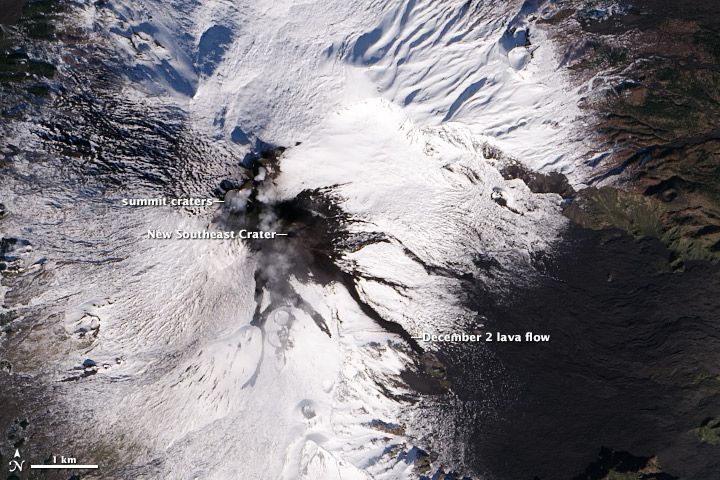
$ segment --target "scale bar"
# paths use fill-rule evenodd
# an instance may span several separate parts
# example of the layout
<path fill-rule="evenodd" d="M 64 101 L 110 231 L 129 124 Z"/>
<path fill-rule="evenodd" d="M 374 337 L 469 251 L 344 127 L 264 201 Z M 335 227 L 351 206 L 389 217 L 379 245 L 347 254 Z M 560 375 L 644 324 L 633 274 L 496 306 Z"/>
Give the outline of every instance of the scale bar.
<path fill-rule="evenodd" d="M 30 465 L 30 469 L 99 469 L 98 465 L 90 465 L 68 464 L 37 464 L 35 465 Z"/>

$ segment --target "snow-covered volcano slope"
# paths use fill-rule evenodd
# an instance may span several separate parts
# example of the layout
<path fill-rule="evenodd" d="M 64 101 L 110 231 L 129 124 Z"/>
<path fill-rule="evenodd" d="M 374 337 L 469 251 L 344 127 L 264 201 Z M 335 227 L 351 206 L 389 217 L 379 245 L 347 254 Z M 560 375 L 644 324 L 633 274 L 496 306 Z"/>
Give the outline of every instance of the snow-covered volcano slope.
<path fill-rule="evenodd" d="M 477 133 L 492 136 L 507 153 L 517 156 L 529 165 L 573 172 L 578 153 L 568 142 L 579 114 L 576 94 L 564 81 L 548 39 L 532 22 L 542 15 L 539 2 L 473 1 L 462 0 L 337 2 L 322 0 L 300 2 L 255 0 L 247 2 L 142 2 L 142 7 L 127 0 L 117 0 L 106 21 L 117 24 L 112 30 L 126 51 L 136 79 L 147 80 L 153 85 L 164 84 L 168 90 L 186 97 L 199 122 L 240 143 L 252 142 L 256 137 L 273 144 L 289 146 L 309 138 L 312 126 L 339 105 L 377 95 L 401 106 L 421 126 L 460 121 Z"/>
<path fill-rule="evenodd" d="M 383 331 L 356 299 L 412 334 L 462 329 L 470 316 L 456 296 L 457 277 L 467 273 L 483 278 L 473 260 L 479 255 L 493 259 L 508 275 L 531 268 L 530 255 L 550 248 L 563 224 L 557 195 L 533 195 L 521 181 L 502 178 L 499 160 L 485 153 L 485 141 L 491 141 L 536 167 L 551 165 L 573 170 L 573 158 L 563 136 L 571 129 L 573 98 L 558 80 L 549 83 L 555 69 L 551 53 L 540 32 L 526 37 L 525 22 L 532 9 L 513 2 L 409 1 L 332 2 L 328 1 L 175 2 L 112 0 L 98 10 L 97 24 L 117 46 L 118 59 L 129 77 L 127 93 L 160 96 L 186 110 L 193 129 L 237 148 L 238 155 L 264 142 L 291 147 L 280 160 L 278 177 L 263 184 L 259 199 L 268 205 L 291 200 L 304 190 L 330 189 L 351 219 L 353 231 L 384 240 L 340 251 L 339 267 L 354 278 L 351 285 L 282 273 L 294 293 L 282 304 L 266 303 L 273 291 L 257 296 L 257 272 L 271 264 L 239 242 L 137 240 L 116 262 L 79 272 L 77 266 L 57 263 L 58 285 L 74 285 L 64 317 L 69 335 L 86 316 L 91 327 L 95 316 L 101 324 L 97 339 L 77 343 L 63 365 L 70 372 L 87 356 L 104 366 L 95 375 L 64 386 L 69 403 L 80 394 L 87 399 L 88 423 L 87 436 L 120 451 L 116 478 L 210 478 L 401 479 L 419 476 L 412 421 L 414 396 L 398 375 L 418 362 L 400 336 Z M 199 229 L 210 225 L 211 215 L 191 217 L 159 208 L 151 213 L 96 212 L 98 221 L 141 236 L 149 229 Z M 465 465 L 441 456 L 423 472 L 431 474 L 442 464 L 461 472 Z M 309 306 L 322 317 L 327 332 L 299 305 Z M 64 226 L 80 229 L 86 220 L 75 216 Z M 442 441 L 450 451 L 455 440 L 450 431 Z M 253 318 L 259 307 L 264 313 L 262 323 Z"/>
<path fill-rule="evenodd" d="M 118 281 L 132 277 L 113 300 L 90 308 L 101 319 L 103 331 L 88 355 L 109 367 L 100 370 L 94 383 L 83 383 L 76 388 L 92 400 L 93 417 L 106 443 L 124 439 L 122 461 L 113 478 L 312 479 L 412 478 L 413 465 L 386 451 L 406 452 L 410 447 L 402 435 L 379 429 L 375 425 L 394 425 L 405 403 L 388 400 L 388 393 L 405 394 L 395 378 L 410 361 L 401 351 L 391 348 L 392 342 L 400 343 L 362 314 L 342 286 L 294 285 L 303 298 L 327 320 L 329 335 L 320 329 L 306 312 L 291 303 L 266 307 L 263 325 L 251 324 L 256 305 L 253 298 L 255 259 L 242 244 L 178 241 L 170 242 L 143 242 L 137 255 L 114 269 Z M 169 214 L 165 220 L 154 217 L 149 223 L 172 228 L 201 228 Z M 148 292 L 148 286 L 169 282 L 167 287 Z M 96 284 L 106 275 L 101 273 L 88 284 Z M 97 438 L 97 428 L 88 437 Z"/>
<path fill-rule="evenodd" d="M 367 301 L 384 315 L 414 333 L 462 328 L 466 315 L 451 295 L 439 303 L 437 296 L 449 290 L 457 277 L 467 274 L 483 277 L 474 263 L 482 256 L 496 260 L 505 268 L 520 274 L 532 269 L 530 258 L 533 254 L 549 250 L 564 222 L 560 214 L 560 197 L 556 195 L 534 195 L 521 180 L 505 180 L 499 171 L 503 161 L 486 157 L 486 146 L 460 125 L 419 128 L 396 106 L 384 100 L 368 100 L 340 110 L 321 124 L 322 135 L 290 150 L 282 161 L 277 193 L 282 198 L 292 198 L 303 190 L 333 186 L 333 193 L 346 200 L 341 206 L 357 220 L 353 225 L 353 232 L 367 234 L 380 233 L 385 240 L 346 254 L 343 268 L 353 272 Z"/>
<path fill-rule="evenodd" d="M 100 366 L 91 377 L 77 379 L 63 388 L 70 403 L 82 396 L 87 420 L 81 428 L 86 439 L 119 450 L 114 478 L 156 478 L 411 479 L 442 467 L 461 471 L 466 467 L 451 456 L 440 455 L 431 468 L 418 463 L 415 447 L 429 448 L 412 416 L 419 394 L 410 390 L 400 377 L 402 370 L 414 370 L 418 359 L 400 337 L 384 331 L 353 297 L 352 287 L 364 303 L 411 334 L 463 331 L 473 316 L 457 299 L 458 278 L 467 273 L 483 278 L 474 261 L 480 254 L 497 260 L 511 273 L 527 274 L 530 254 L 549 249 L 562 226 L 558 195 L 533 195 L 520 180 L 504 180 L 497 159 L 485 156 L 484 144 L 460 126 L 418 128 L 397 106 L 383 99 L 371 99 L 333 112 L 319 127 L 325 134 L 287 151 L 275 181 L 267 178 L 257 196 L 268 206 L 292 199 L 304 191 L 329 187 L 351 219 L 350 232 L 383 239 L 359 248 L 353 245 L 341 251 L 340 268 L 352 275 L 354 285 L 321 281 L 283 267 L 284 257 L 258 255 L 241 242 L 137 239 L 153 228 L 165 231 L 211 229 L 211 219 L 166 209 L 122 209 L 110 198 L 64 220 L 65 232 L 78 231 L 91 222 L 122 233 L 122 242 L 113 249 L 113 262 L 98 262 L 90 268 L 52 260 L 56 286 L 34 301 L 44 303 L 68 297 L 62 324 L 72 340 L 55 380 L 78 375 L 77 368 L 88 357 Z M 272 290 L 274 283 L 259 284 L 257 273 L 279 277 L 292 287 L 292 294 Z M 463 439 L 453 432 L 433 441 L 456 453 Z M 86 330 L 98 329 L 96 336 L 78 336 L 79 328 L 87 323 Z M 319 314 L 325 327 L 321 329 L 306 307 Z"/>

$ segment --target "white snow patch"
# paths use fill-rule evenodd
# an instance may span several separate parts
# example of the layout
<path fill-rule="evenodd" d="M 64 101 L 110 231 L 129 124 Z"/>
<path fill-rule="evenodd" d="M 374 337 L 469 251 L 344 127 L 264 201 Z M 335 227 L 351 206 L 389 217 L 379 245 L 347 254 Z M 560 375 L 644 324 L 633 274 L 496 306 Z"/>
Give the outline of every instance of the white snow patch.
<path fill-rule="evenodd" d="M 285 147 L 309 139 L 309 129 L 337 107 L 368 98 L 383 97 L 402 107 L 421 127 L 459 121 L 476 133 L 494 137 L 501 148 L 532 167 L 561 170 L 578 179 L 579 144 L 569 141 L 582 114 L 576 105 L 580 97 L 565 78 L 545 33 L 528 19 L 533 13 L 525 3 L 515 2 L 450 0 L 431 2 L 407 0 L 388 2 L 330 2 L 326 0 L 272 3 L 256 0 L 236 4 L 229 2 L 200 2 L 189 0 L 174 2 L 144 1 L 141 7 L 130 0 L 113 0 L 114 18 L 105 18 L 131 64 L 136 65 L 135 79 L 153 86 L 163 85 L 186 96 L 186 106 L 193 114 L 198 126 L 213 130 L 220 127 L 226 137 L 247 145 L 258 139 Z"/>
<path fill-rule="evenodd" d="M 352 226 L 354 232 L 382 232 L 390 241 L 368 246 L 345 256 L 345 261 L 362 276 L 384 279 L 400 287 L 395 288 L 375 281 L 361 280 L 358 286 L 363 297 L 385 317 L 399 323 L 412 333 L 463 325 L 468 316 L 446 292 L 453 281 L 440 274 L 430 272 L 426 268 L 445 269 L 457 273 L 478 273 L 474 263 L 478 255 L 494 258 L 506 267 L 520 272 L 530 270 L 529 255 L 534 252 L 550 250 L 565 222 L 560 213 L 560 196 L 553 194 L 533 195 L 521 180 L 504 180 L 494 160 L 483 157 L 483 141 L 457 125 L 427 128 L 417 128 L 397 106 L 383 100 L 362 102 L 342 110 L 320 125 L 311 140 L 287 152 L 282 165 L 283 174 L 277 179 L 277 194 L 280 199 L 291 198 L 304 189 L 333 187 L 333 193 L 343 199 L 343 208 L 359 221 Z M 507 205 L 502 207 L 494 198 L 501 191 Z"/>

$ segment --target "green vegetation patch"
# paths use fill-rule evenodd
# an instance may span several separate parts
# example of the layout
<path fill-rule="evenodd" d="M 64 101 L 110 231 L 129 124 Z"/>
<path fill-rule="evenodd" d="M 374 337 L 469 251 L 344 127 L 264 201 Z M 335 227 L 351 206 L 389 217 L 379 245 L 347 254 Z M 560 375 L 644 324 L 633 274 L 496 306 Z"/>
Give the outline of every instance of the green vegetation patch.
<path fill-rule="evenodd" d="M 641 478 L 640 474 L 633 472 L 619 472 L 612 470 L 601 480 L 637 480 Z"/>
<path fill-rule="evenodd" d="M 0 80 L 15 82 L 23 81 L 40 77 L 47 78 L 53 78 L 56 71 L 55 67 L 49 63 L 37 60 L 29 59 L 26 55 L 13 52 L 4 52 L 0 57 Z"/>
<path fill-rule="evenodd" d="M 720 225 L 716 225 L 711 215 L 703 215 L 703 211 L 681 198 L 676 201 L 663 201 L 663 197 L 625 191 L 609 187 L 596 188 L 592 187 L 580 191 L 572 203 L 565 208 L 564 214 L 573 221 L 586 228 L 597 230 L 617 228 L 637 238 L 649 237 L 658 239 L 674 252 L 675 260 L 672 267 L 680 269 L 684 261 L 697 260 L 716 262 L 720 261 Z"/>
<path fill-rule="evenodd" d="M 691 386 L 695 386 L 702 385 L 711 388 L 720 390 L 720 375 L 714 374 L 707 372 L 701 372 L 695 375 L 690 383 Z"/>
<path fill-rule="evenodd" d="M 588 188 L 581 191 L 573 203 L 565 209 L 565 215 L 572 220 L 585 227 L 597 230 L 611 228 L 617 228 L 625 231 L 637 237 L 660 237 L 663 233 L 660 211 L 652 200 L 640 195 L 608 187 Z"/>
<path fill-rule="evenodd" d="M 695 432 L 701 442 L 716 446 L 720 444 L 720 417 L 709 417 L 704 420 L 699 428 L 695 429 Z"/>
<path fill-rule="evenodd" d="M 60 22 L 61 5 L 57 0 L 28 0 L 23 7 L 21 16 L 14 26 L 0 28 L 0 90 L 10 93 L 20 94 L 26 98 L 28 94 L 38 97 L 46 97 L 50 90 L 46 81 L 55 78 L 57 70 L 55 66 L 41 58 L 37 58 L 33 52 L 42 50 L 45 43 L 57 40 L 56 27 Z M 6 96 L 5 100 L 11 102 L 18 101 L 16 97 Z"/>
<path fill-rule="evenodd" d="M 48 40 L 54 39 L 56 33 L 55 22 L 60 9 L 58 0 L 29 0 L 24 6 L 19 24 L 26 35 L 33 39 Z"/>

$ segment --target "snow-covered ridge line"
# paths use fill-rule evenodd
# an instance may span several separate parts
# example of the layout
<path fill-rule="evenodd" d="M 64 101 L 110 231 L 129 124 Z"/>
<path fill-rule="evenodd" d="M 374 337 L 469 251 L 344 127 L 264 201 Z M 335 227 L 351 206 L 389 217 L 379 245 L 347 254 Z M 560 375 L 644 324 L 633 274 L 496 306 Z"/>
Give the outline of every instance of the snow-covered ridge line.
<path fill-rule="evenodd" d="M 413 120 L 423 126 L 460 121 L 478 134 L 494 137 L 500 147 L 533 168 L 545 168 L 573 173 L 582 152 L 567 143 L 582 115 L 576 106 L 579 96 L 564 78 L 550 41 L 534 21 L 542 13 L 534 3 L 451 0 L 444 1 L 350 2 L 315 1 L 302 3 L 252 1 L 239 5 L 228 2 L 144 2 L 141 9 L 128 0 L 117 0 L 103 14 L 131 66 L 131 78 L 181 96 L 199 123 L 238 143 L 250 144 L 259 139 L 277 145 L 292 145 L 313 135 L 313 126 L 338 106 L 380 95 L 403 107 Z"/>
<path fill-rule="evenodd" d="M 340 48 L 343 56 L 356 66 L 367 68 L 368 75 L 381 94 L 404 108 L 415 121 L 427 125 L 449 122 L 464 123 L 476 133 L 494 137 L 502 149 L 534 168 L 550 168 L 571 172 L 578 159 L 565 140 L 580 112 L 577 107 L 578 95 L 566 83 L 546 34 L 533 23 L 540 13 L 534 2 L 526 2 L 519 6 L 513 2 L 420 2 L 407 0 L 373 29 Z"/>

